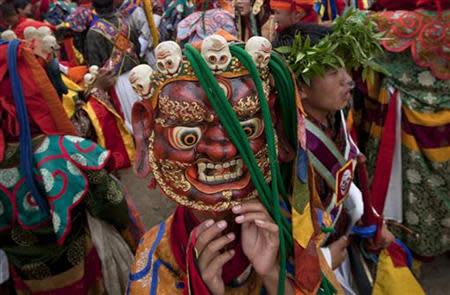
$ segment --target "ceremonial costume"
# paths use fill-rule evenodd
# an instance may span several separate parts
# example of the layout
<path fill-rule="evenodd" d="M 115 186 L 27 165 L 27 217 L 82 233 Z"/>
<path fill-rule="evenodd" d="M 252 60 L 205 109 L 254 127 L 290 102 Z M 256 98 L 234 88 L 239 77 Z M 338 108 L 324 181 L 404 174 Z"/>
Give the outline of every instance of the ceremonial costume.
<path fill-rule="evenodd" d="M 361 118 L 362 140 L 367 139 L 367 144 L 364 149 L 370 169 L 374 173 L 371 188 L 377 209 L 388 218 L 402 223 L 412 230 L 413 234 L 399 233 L 415 253 L 424 256 L 436 256 L 450 251 L 450 222 L 449 176 L 450 146 L 448 140 L 450 133 L 450 116 L 448 82 L 450 78 L 449 62 L 444 35 L 449 26 L 450 12 L 450 5 L 448 1 L 417 1 L 416 9 L 411 11 L 402 10 L 379 12 L 372 15 L 372 19 L 377 23 L 379 31 L 386 33 L 386 39 L 380 42 L 387 53 L 376 61 L 384 68 L 385 74 L 369 83 Z M 408 3 L 396 3 L 406 9 L 411 8 Z"/>
<path fill-rule="evenodd" d="M 144 57 L 148 64 L 154 66 L 155 60 L 153 52 L 154 48 L 157 44 L 157 40 L 153 40 L 152 33 L 148 22 L 148 18 L 144 9 L 139 3 L 141 1 L 129 0 L 125 0 L 118 9 L 120 14 L 123 16 L 130 26 L 132 30 L 136 31 L 138 34 L 138 38 L 140 45 L 140 57 Z M 158 15 L 154 16 L 153 14 L 149 17 L 153 18 L 154 23 L 160 18 Z M 157 28 L 158 24 L 155 24 Z"/>
<path fill-rule="evenodd" d="M 181 293 L 210 294 L 199 273 L 194 252 L 195 238 L 191 231 L 199 222 L 193 214 L 195 209 L 209 214 L 229 210 L 235 205 L 259 197 L 280 228 L 280 294 L 284 293 L 286 270 L 293 270 L 288 259 L 293 248 L 289 222 L 286 218 L 289 214 L 289 204 L 279 199 L 279 194 L 286 196 L 285 183 L 279 168 L 278 157 L 285 161 L 290 159 L 289 146 L 282 131 L 274 134 L 282 120 L 274 110 L 275 105 L 279 105 L 286 113 L 295 111 L 294 100 L 295 94 L 294 85 L 288 70 L 279 57 L 271 55 L 271 46 L 269 41 L 261 37 L 252 37 L 246 44 L 246 51 L 239 45 L 229 46 L 224 38 L 218 35 L 212 35 L 203 40 L 200 53 L 190 45 L 186 45 L 185 58 L 176 42 L 162 42 L 156 49 L 158 71 L 153 73 L 144 88 L 149 90 L 143 101 L 136 104 L 133 110 L 133 127 L 137 144 L 136 171 L 143 176 L 150 172 L 165 195 L 179 204 L 173 216 L 146 234 L 139 248 L 134 266 L 130 274 L 129 291 L 132 295 L 142 292 L 176 294 Z M 227 294 L 258 294 L 262 289 L 261 279 L 256 274 L 243 252 L 239 238 L 240 224 L 231 224 L 232 230 L 239 237 L 230 245 L 237 253 L 224 267 L 223 276 Z M 283 81 L 291 88 L 277 97 L 270 81 L 271 76 L 276 86 Z"/>
<path fill-rule="evenodd" d="M 121 184 L 103 169 L 110 159 L 110 153 L 91 141 L 74 136 L 75 131 L 65 112 L 57 95 L 45 72 L 31 51 L 15 39 L 9 43 L 0 45 L 1 130 L 0 153 L 0 202 L 2 210 L 0 216 L 0 246 L 8 257 L 15 289 L 18 294 L 40 293 L 44 294 L 112 293 L 124 288 L 130 258 L 141 230 L 130 220 L 135 220 L 130 211 Z"/>
<path fill-rule="evenodd" d="M 312 97 L 307 97 L 309 113 L 306 117 L 303 132 L 300 124 L 298 128 L 299 135 L 305 133 L 305 142 L 300 142 L 297 160 L 296 178 L 294 180 L 293 202 L 294 206 L 293 216 L 296 262 L 305 261 L 307 266 L 300 269 L 304 276 L 311 279 L 304 284 L 306 291 L 313 293 L 320 282 L 319 269 L 325 272 L 325 267 L 309 252 L 317 243 L 321 247 L 326 260 L 331 268 L 331 256 L 327 247 L 342 236 L 355 235 L 356 243 L 348 247 L 349 257 L 333 272 L 346 294 L 424 294 L 422 290 L 409 269 L 411 261 L 407 259 L 409 252 L 399 240 L 382 250 L 377 250 L 379 263 L 368 269 L 358 251 L 368 252 L 364 248 L 364 239 L 371 238 L 375 244 L 381 239 L 383 219 L 372 206 L 372 198 L 367 189 L 367 173 L 365 169 L 363 157 L 350 134 L 342 107 L 337 111 L 333 101 L 324 100 L 319 104 L 314 104 L 310 101 L 327 95 L 336 99 L 342 99 L 331 93 L 317 93 Z M 297 75 L 304 93 L 309 93 L 318 86 L 312 83 L 325 83 L 319 85 L 328 87 L 325 81 L 332 79 L 341 71 L 350 79 L 344 68 L 350 70 L 360 68 L 368 77 L 373 65 L 372 60 L 382 51 L 378 44 L 380 36 L 375 33 L 375 25 L 367 20 L 363 13 L 349 9 L 343 16 L 336 19 L 331 31 L 321 31 L 320 27 L 310 33 L 306 30 L 312 26 L 295 26 L 289 29 L 291 35 L 290 40 L 286 37 L 278 50 L 285 55 L 292 69 Z M 313 116 L 325 101 L 334 105 L 326 107 L 327 125 Z M 398 287 L 396 279 L 400 276 L 409 283 Z M 331 80 L 338 81 L 340 88 L 346 80 Z M 308 191 L 310 195 L 310 200 L 303 199 Z M 341 88 L 335 90 L 340 96 Z M 299 111 L 303 105 L 298 101 Z M 314 187 L 311 191 L 311 181 Z M 372 271 L 363 271 L 364 268 Z"/>
<path fill-rule="evenodd" d="M 108 167 L 113 170 L 117 170 L 130 167 L 135 155 L 135 148 L 133 139 L 131 134 L 127 128 L 123 118 L 123 114 L 117 111 L 121 109 L 119 100 L 113 91 L 107 92 L 101 89 L 93 88 L 95 89 L 88 89 L 86 94 L 87 98 L 86 103 L 82 108 L 87 114 L 96 135 L 96 143 L 112 152 L 111 160 Z"/>
<path fill-rule="evenodd" d="M 139 52 L 139 44 L 137 35 L 123 19 L 115 14 L 106 17 L 100 16 L 95 16 L 86 36 L 85 47 L 86 45 L 85 56 L 88 66 L 94 65 L 112 71 L 117 77 L 117 81 L 114 87 L 114 90 L 120 102 L 120 108 L 119 112 L 122 112 L 127 127 L 131 132 L 131 109 L 134 103 L 139 99 L 132 90 L 128 81 L 129 71 L 140 62 L 137 55 Z"/>
<path fill-rule="evenodd" d="M 245 41 L 254 36 L 261 36 L 262 32 L 261 31 L 262 26 L 266 23 L 269 18 L 270 14 L 270 9 L 268 1 L 260 0 L 250 1 L 250 10 L 249 14 L 245 15 L 241 15 L 235 7 L 236 22 L 239 34 L 237 39 Z"/>
<path fill-rule="evenodd" d="M 19 20 L 17 24 L 14 25 L 11 29 L 14 31 L 18 38 L 23 39 L 24 39 L 24 30 L 28 27 L 33 27 L 38 28 L 42 26 L 45 26 L 51 29 L 54 29 L 54 27 L 48 24 L 21 16 L 19 16 Z"/>

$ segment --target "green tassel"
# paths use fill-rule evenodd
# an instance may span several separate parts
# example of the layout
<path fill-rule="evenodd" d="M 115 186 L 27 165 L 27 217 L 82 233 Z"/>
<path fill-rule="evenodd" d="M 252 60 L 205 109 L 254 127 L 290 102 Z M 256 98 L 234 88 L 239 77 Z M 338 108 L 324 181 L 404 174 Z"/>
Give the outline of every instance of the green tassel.
<path fill-rule="evenodd" d="M 337 293 L 336 289 L 334 287 L 329 281 L 323 273 L 322 274 L 322 280 L 320 288 L 319 287 L 318 294 L 321 295 L 333 295 Z"/>
<path fill-rule="evenodd" d="M 265 181 L 264 176 L 259 168 L 246 136 L 234 111 L 212 73 L 201 55 L 192 46 L 188 44 L 185 49 L 185 55 L 190 62 L 193 69 L 213 108 L 216 112 L 221 123 L 231 140 L 238 150 L 250 173 L 252 181 L 264 206 L 268 209 L 280 229 L 280 274 L 278 290 L 278 294 L 284 294 L 284 290 L 286 273 L 286 249 L 293 249 L 293 244 L 290 226 L 286 220 L 281 215 L 281 211 L 278 198 L 278 193 L 279 189 L 282 185 L 280 172 L 276 155 L 274 134 L 272 128 L 265 128 L 265 135 L 268 148 L 272 178 L 271 188 Z M 262 87 L 262 83 L 255 66 L 249 55 L 242 48 L 231 46 L 231 50 L 238 58 L 244 66 L 246 66 L 255 82 L 260 100 L 265 126 L 272 126 L 269 108 Z"/>

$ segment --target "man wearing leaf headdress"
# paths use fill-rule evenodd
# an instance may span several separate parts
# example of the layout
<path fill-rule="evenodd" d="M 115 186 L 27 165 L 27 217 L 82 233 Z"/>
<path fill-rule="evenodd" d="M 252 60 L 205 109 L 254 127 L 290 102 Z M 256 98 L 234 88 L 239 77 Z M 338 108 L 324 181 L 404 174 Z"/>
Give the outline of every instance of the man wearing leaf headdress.
<path fill-rule="evenodd" d="M 280 43 L 279 51 L 285 55 L 300 84 L 301 105 L 306 113 L 305 126 L 306 140 L 304 145 L 299 149 L 297 163 L 297 176 L 294 181 L 293 203 L 298 205 L 293 212 L 294 236 L 297 240 L 296 259 L 306 261 L 308 259 L 312 265 L 316 260 L 309 252 L 317 245 L 321 247 L 322 252 L 344 290 L 346 294 L 376 294 L 387 294 L 398 290 L 389 289 L 385 283 L 390 276 L 401 272 L 410 282 L 401 292 L 419 294 L 424 293 L 406 266 L 406 260 L 398 260 L 399 253 L 408 253 L 399 241 L 394 242 L 394 237 L 383 223 L 383 218 L 373 209 L 370 196 L 365 185 L 367 175 L 364 166 L 364 158 L 350 134 L 343 111 L 351 101 L 354 83 L 348 72 L 361 67 L 366 74 L 369 67 L 377 67 L 373 62 L 374 57 L 381 52 L 378 42 L 379 38 L 374 29 L 374 24 L 369 22 L 362 13 L 350 10 L 342 17 L 337 18 L 331 29 L 313 25 L 294 25 L 290 30 L 291 37 L 286 36 Z M 358 243 L 379 254 L 379 263 L 374 273 L 364 272 L 365 262 L 358 258 Z M 302 199 L 309 182 L 313 182 L 314 186 L 311 195 L 310 205 Z M 358 242 L 350 244 L 349 235 Z M 312 209 L 312 221 L 307 218 Z M 312 290 L 314 280 L 310 280 L 309 285 Z M 307 270 L 309 274 L 313 273 L 312 268 Z M 392 264 L 394 271 L 388 272 Z M 371 285 L 372 279 L 376 284 Z M 323 270 L 327 266 L 321 265 Z"/>

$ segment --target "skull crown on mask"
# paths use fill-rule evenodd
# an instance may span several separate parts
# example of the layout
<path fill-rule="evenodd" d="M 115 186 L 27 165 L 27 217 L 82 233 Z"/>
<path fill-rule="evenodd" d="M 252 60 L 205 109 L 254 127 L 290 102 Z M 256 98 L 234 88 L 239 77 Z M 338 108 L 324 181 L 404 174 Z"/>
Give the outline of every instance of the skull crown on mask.
<path fill-rule="evenodd" d="M 162 42 L 155 50 L 158 62 L 156 71 L 152 73 L 146 66 L 135 67 L 130 75 L 130 80 L 135 90 L 144 99 L 133 106 L 133 131 L 137 145 L 135 169 L 138 175 L 144 176 L 151 172 L 165 195 L 180 204 L 197 210 L 216 211 L 226 210 L 243 201 L 257 197 L 257 192 L 251 180 L 250 173 L 236 147 L 228 136 L 199 81 L 194 75 L 189 61 L 183 61 L 180 48 L 175 42 Z M 201 47 L 201 54 L 215 75 L 217 82 L 234 110 L 249 141 L 249 145 L 266 180 L 270 180 L 270 170 L 264 130 L 265 126 L 260 109 L 260 102 L 253 79 L 238 62 L 230 65 L 232 57 L 228 44 L 222 36 L 212 35 L 205 39 Z M 260 51 L 270 57 L 270 42 L 261 40 L 254 41 L 255 46 L 250 46 L 255 52 Z M 270 92 L 269 76 L 264 75 L 263 82 L 268 88 L 267 99 L 272 103 L 276 96 Z M 261 69 L 268 61 L 264 60 L 257 68 Z"/>
<path fill-rule="evenodd" d="M 180 46 L 176 42 L 172 41 L 168 41 L 160 43 L 155 49 L 156 64 L 158 71 L 166 75 L 174 75 L 179 72 L 182 60 L 182 52 Z"/>
<path fill-rule="evenodd" d="M 251 56 L 258 69 L 263 69 L 267 67 L 269 63 L 272 46 L 270 42 L 266 38 L 258 36 L 254 36 L 248 40 L 246 44 L 245 49 Z"/>
<path fill-rule="evenodd" d="M 133 89 L 141 98 L 146 99 L 150 98 L 150 91 L 151 93 L 150 85 L 150 81 L 151 75 L 153 71 L 150 65 L 142 64 L 137 66 L 132 69 L 129 76 L 129 80 L 131 84 Z"/>
<path fill-rule="evenodd" d="M 201 53 L 205 60 L 209 68 L 215 73 L 220 73 L 225 71 L 229 65 L 232 59 L 231 53 L 227 42 L 225 38 L 219 35 L 211 35 L 204 39 L 201 46 Z"/>

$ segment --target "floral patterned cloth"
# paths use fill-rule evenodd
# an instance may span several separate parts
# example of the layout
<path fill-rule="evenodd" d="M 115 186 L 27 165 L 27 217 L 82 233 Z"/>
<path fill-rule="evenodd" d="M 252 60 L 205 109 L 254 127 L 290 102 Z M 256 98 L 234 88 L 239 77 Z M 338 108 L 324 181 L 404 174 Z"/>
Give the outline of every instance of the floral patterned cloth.
<path fill-rule="evenodd" d="M 426 10 L 404 11 L 400 10 L 398 11 L 384 11 L 373 15 L 373 19 L 377 22 L 380 31 L 386 32 L 386 36 L 381 43 L 388 52 L 402 52 L 410 49 L 413 60 L 418 65 L 425 68 L 429 68 L 435 77 L 442 79 L 450 79 L 450 54 L 448 50 L 449 38 L 448 32 L 450 27 L 450 10 L 446 10 L 441 13 Z"/>
<path fill-rule="evenodd" d="M 211 9 L 211 10 L 195 12 L 184 19 L 178 24 L 177 33 L 177 40 L 178 40 L 184 43 L 194 43 L 202 40 L 208 36 L 216 33 L 221 30 L 223 30 L 234 36 L 237 36 L 237 30 L 234 21 L 234 16 L 226 10 L 218 8 L 220 9 Z"/>
<path fill-rule="evenodd" d="M 4 161 L 0 163 L 0 248 L 4 250 L 15 273 L 23 280 L 41 280 L 60 274 L 78 265 L 85 260 L 87 253 L 86 245 L 90 243 L 89 232 L 86 221 L 86 209 L 94 216 L 114 225 L 118 230 L 125 230 L 129 227 L 130 219 L 128 215 L 127 202 L 119 183 L 101 168 L 105 165 L 109 153 L 90 141 L 74 136 L 40 136 L 33 139 L 34 151 L 34 159 L 39 168 L 35 172 L 42 191 L 46 193 L 50 207 L 50 214 L 41 214 L 29 192 L 23 184 L 23 178 L 18 167 L 18 144 L 8 144 Z"/>
<path fill-rule="evenodd" d="M 429 69 L 420 67 L 416 65 L 409 51 L 399 53 L 387 53 L 384 58 L 380 61 L 389 74 L 382 82 L 382 90 L 391 87 L 399 91 L 402 104 L 402 118 L 401 122 L 402 136 L 402 177 L 403 223 L 418 235 L 405 235 L 401 237 L 415 253 L 425 256 L 434 256 L 450 251 L 450 100 L 450 80 L 441 80 L 435 77 Z M 388 103 L 379 97 L 378 101 L 367 99 L 365 103 L 365 128 L 370 134 L 365 151 L 367 157 L 369 170 L 374 171 Z M 399 235 L 405 234 L 398 231 Z"/>

